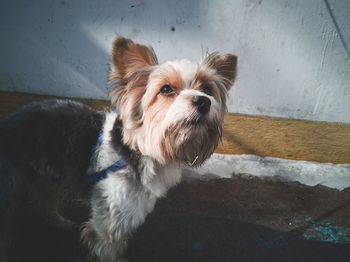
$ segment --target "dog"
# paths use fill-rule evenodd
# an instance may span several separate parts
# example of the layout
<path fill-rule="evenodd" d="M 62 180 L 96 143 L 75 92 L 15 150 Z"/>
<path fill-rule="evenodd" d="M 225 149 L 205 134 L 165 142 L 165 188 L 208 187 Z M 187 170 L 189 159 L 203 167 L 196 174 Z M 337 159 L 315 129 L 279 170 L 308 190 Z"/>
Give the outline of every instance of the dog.
<path fill-rule="evenodd" d="M 77 202 L 88 207 L 89 213 L 84 222 L 79 224 L 82 244 L 89 250 L 91 260 L 103 262 L 117 261 L 122 258 L 123 253 L 132 234 L 144 221 L 146 217 L 153 209 L 157 200 L 165 195 L 168 189 L 176 185 L 181 180 L 181 169 L 186 166 L 195 167 L 200 166 L 213 153 L 221 138 L 228 91 L 232 86 L 236 77 L 237 57 L 231 54 L 210 53 L 206 55 L 200 63 L 193 63 L 188 60 L 175 60 L 160 64 L 152 48 L 119 36 L 113 43 L 110 75 L 111 91 L 111 111 L 107 112 L 96 111 L 82 104 L 73 101 L 53 100 L 32 103 L 20 109 L 0 122 L 0 258 L 5 262 L 11 243 L 11 231 L 14 227 L 14 217 L 18 210 L 30 206 L 31 212 L 42 212 L 53 224 L 67 229 L 77 227 L 76 223 L 65 216 L 63 210 L 68 203 Z"/>

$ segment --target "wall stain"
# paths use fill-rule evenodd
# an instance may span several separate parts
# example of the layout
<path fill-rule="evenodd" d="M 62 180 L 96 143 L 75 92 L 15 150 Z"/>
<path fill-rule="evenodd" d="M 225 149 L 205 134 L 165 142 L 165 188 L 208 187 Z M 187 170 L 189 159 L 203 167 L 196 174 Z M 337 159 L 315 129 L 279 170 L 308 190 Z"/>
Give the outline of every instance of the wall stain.
<path fill-rule="evenodd" d="M 331 8 L 331 7 L 328 0 L 324 0 L 324 2 L 326 6 L 326 8 L 331 18 L 337 33 L 338 33 L 340 39 L 344 49 L 347 55 L 347 61 L 350 61 L 350 52 L 347 44 L 339 26 L 332 9 Z"/>

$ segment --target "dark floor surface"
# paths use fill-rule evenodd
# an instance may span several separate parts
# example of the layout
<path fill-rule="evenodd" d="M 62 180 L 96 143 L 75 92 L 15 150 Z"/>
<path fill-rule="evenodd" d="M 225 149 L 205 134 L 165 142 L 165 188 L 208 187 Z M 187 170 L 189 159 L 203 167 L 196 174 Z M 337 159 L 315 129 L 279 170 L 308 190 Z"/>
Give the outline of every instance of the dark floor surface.
<path fill-rule="evenodd" d="M 155 210 L 147 219 L 145 224 L 139 229 L 130 243 L 127 255 L 130 261 L 182 261 L 300 261 L 350 261 L 350 189 L 339 191 L 320 186 L 309 187 L 296 183 L 289 183 L 244 176 L 236 176 L 230 179 L 194 180 L 189 178 L 169 192 L 168 196 L 157 203 Z M 19 228 L 21 236 L 14 253 L 15 261 L 75 262 L 79 260 L 78 235 L 55 230 L 44 226 L 40 220 L 36 222 L 42 227 L 39 232 L 36 226 Z"/>

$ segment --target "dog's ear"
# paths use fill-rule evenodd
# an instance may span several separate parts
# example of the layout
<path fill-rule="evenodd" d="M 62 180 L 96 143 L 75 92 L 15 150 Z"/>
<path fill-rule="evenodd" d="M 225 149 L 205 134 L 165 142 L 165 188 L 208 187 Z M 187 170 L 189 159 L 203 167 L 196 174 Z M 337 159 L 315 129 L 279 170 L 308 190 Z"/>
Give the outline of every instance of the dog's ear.
<path fill-rule="evenodd" d="M 119 37 L 113 42 L 112 49 L 112 57 L 113 61 L 110 79 L 115 79 L 124 80 L 129 77 L 134 73 L 138 71 L 158 64 L 158 61 L 153 49 L 149 47 L 135 43 L 131 40 L 123 37 Z"/>
<path fill-rule="evenodd" d="M 207 56 L 203 62 L 208 66 L 216 70 L 217 74 L 221 76 L 223 80 L 223 82 L 227 90 L 229 90 L 232 86 L 235 80 L 237 72 L 237 56 L 230 54 L 224 54 L 212 53 L 207 55 Z"/>

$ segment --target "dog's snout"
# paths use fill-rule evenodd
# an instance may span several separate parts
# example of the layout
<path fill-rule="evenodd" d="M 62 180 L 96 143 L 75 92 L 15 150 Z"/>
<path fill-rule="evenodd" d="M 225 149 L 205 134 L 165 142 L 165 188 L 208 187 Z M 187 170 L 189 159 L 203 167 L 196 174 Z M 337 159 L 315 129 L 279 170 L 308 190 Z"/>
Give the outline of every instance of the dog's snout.
<path fill-rule="evenodd" d="M 211 104 L 211 102 L 209 98 L 205 96 L 193 96 L 192 98 L 192 102 L 197 108 L 200 113 L 205 114 L 209 112 Z"/>

